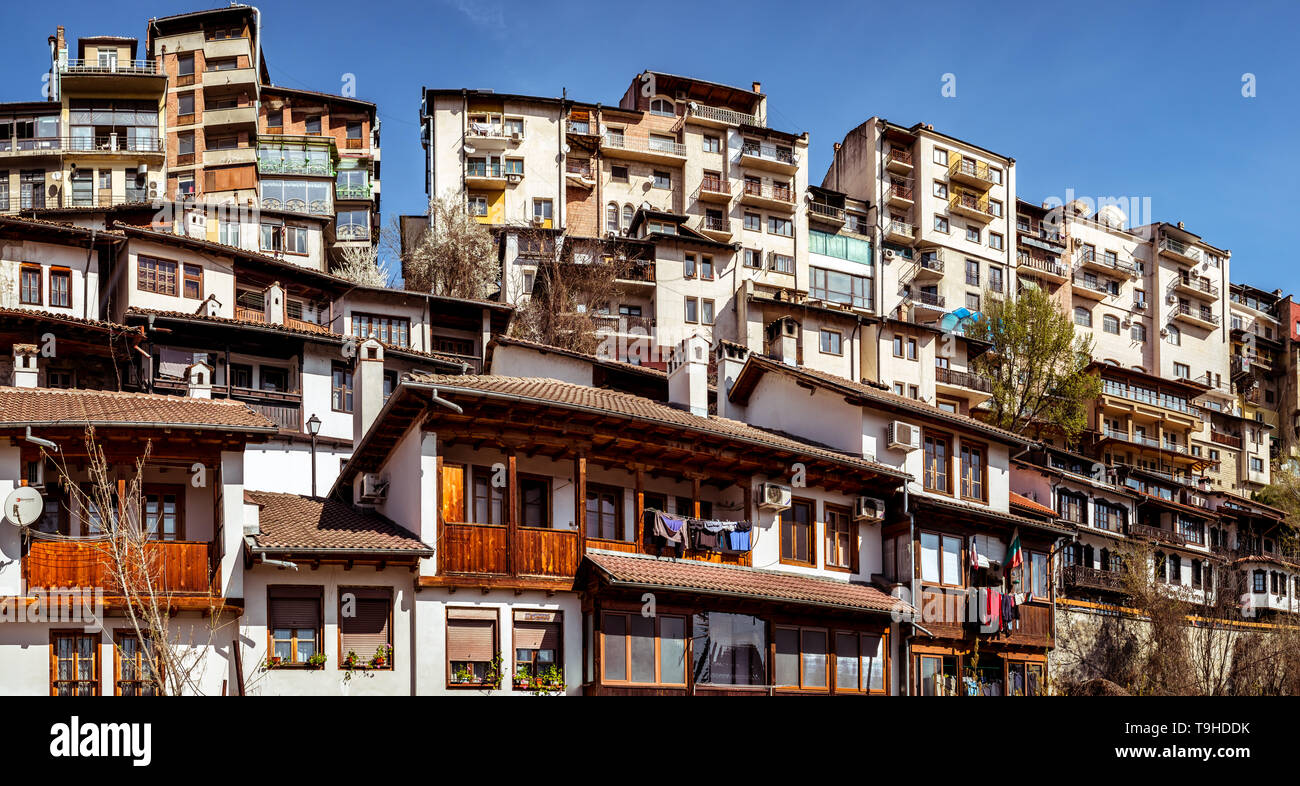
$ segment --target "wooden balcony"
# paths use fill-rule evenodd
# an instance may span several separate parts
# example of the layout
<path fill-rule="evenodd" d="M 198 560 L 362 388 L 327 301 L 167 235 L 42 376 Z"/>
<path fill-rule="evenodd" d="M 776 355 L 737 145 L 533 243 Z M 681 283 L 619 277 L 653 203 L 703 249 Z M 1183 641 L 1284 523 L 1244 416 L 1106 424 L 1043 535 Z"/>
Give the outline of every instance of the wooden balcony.
<path fill-rule="evenodd" d="M 103 588 L 106 595 L 122 595 L 122 590 L 114 579 L 107 544 L 83 541 L 56 541 L 34 540 L 29 551 L 22 559 L 27 588 Z M 210 573 L 209 566 L 210 543 L 198 541 L 152 541 L 147 548 L 152 571 L 156 570 L 164 592 L 176 594 L 206 594 L 209 590 Z"/>
<path fill-rule="evenodd" d="M 936 384 L 942 386 L 963 388 L 984 393 L 992 393 L 992 383 L 988 378 L 969 372 L 954 370 L 950 368 L 936 367 Z"/>
<path fill-rule="evenodd" d="M 1063 578 L 1066 588 L 1117 593 L 1125 593 L 1123 575 L 1117 571 L 1101 570 L 1080 565 L 1070 565 L 1063 568 Z"/>

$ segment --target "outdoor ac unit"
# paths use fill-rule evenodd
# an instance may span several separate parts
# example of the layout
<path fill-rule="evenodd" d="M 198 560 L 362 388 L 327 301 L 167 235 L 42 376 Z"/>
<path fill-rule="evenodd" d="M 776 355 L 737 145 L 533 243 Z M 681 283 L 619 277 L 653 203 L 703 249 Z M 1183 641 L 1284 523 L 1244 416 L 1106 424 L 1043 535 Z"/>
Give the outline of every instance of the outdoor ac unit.
<path fill-rule="evenodd" d="M 899 421 L 894 421 L 889 424 L 887 444 L 891 448 L 909 450 L 919 449 L 919 429 L 914 425 Z"/>
<path fill-rule="evenodd" d="M 514 184 L 521 182 L 523 176 L 519 174 L 508 174 L 507 177 L 508 182 Z"/>
<path fill-rule="evenodd" d="M 522 132 L 516 131 L 512 131 L 510 137 L 513 140 L 519 141 L 518 140 L 522 139 Z"/>
<path fill-rule="evenodd" d="M 764 483 L 761 488 L 759 505 L 760 509 L 779 511 L 785 510 L 791 507 L 792 491 L 790 487 L 774 483 Z"/>
<path fill-rule="evenodd" d="M 531 222 L 533 225 L 540 226 L 544 221 L 543 217 L 536 216 L 532 216 Z"/>
<path fill-rule="evenodd" d="M 361 501 L 366 502 L 379 502 L 385 499 L 389 484 L 388 480 L 374 473 L 367 473 L 363 475 Z"/>
<path fill-rule="evenodd" d="M 885 514 L 885 503 L 882 499 L 866 496 L 862 496 L 857 499 L 855 507 L 855 520 L 877 522 L 883 521 Z"/>
<path fill-rule="evenodd" d="M 898 253 L 895 250 L 886 248 L 883 252 L 883 258 L 887 261 L 895 259 Z"/>
<path fill-rule="evenodd" d="M 1167 337 L 1169 334 L 1169 330 L 1166 328 L 1161 328 L 1160 333 L 1161 337 Z"/>
<path fill-rule="evenodd" d="M 1145 301 L 1134 301 L 1134 308 L 1140 310 L 1145 310 L 1146 306 L 1147 305 Z"/>
<path fill-rule="evenodd" d="M 1167 296 L 1166 301 L 1169 304 L 1176 304 L 1178 301 L 1177 296 L 1172 294 Z"/>

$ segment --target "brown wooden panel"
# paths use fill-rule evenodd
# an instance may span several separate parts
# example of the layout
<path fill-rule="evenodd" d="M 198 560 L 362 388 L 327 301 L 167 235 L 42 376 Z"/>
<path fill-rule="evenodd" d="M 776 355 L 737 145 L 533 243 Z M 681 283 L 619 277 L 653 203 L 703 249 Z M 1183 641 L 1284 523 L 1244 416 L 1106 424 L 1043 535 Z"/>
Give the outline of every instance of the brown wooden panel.
<path fill-rule="evenodd" d="M 517 571 L 520 575 L 572 577 L 576 572 L 578 561 L 577 532 L 572 530 L 556 530 L 520 527 L 516 537 Z"/>
<path fill-rule="evenodd" d="M 463 521 L 466 516 L 464 495 L 465 489 L 465 465 L 453 464 L 441 464 L 441 471 L 442 517 L 444 522 L 456 522 Z"/>
<path fill-rule="evenodd" d="M 440 572 L 459 573 L 506 574 L 508 570 L 507 560 L 508 538 L 507 528 L 503 526 L 464 524 L 447 524 L 443 527 L 440 555 Z"/>
<path fill-rule="evenodd" d="M 104 543 L 43 541 L 32 542 L 30 551 L 23 559 L 29 587 L 103 587 L 106 592 L 117 593 L 121 591 L 114 579 L 107 547 Z M 155 573 L 167 591 L 178 593 L 204 593 L 208 591 L 208 562 L 209 544 L 205 542 L 155 542 L 150 543 L 147 550 L 149 570 Z"/>

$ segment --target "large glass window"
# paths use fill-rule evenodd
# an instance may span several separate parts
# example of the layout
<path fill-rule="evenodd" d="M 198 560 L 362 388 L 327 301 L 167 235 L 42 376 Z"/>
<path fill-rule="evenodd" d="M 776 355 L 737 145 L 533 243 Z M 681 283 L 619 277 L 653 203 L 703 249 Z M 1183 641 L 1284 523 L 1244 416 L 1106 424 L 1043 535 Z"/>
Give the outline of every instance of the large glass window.
<path fill-rule="evenodd" d="M 766 626 L 763 620 L 749 615 L 718 612 L 695 613 L 693 620 L 694 681 L 699 685 L 764 685 L 767 681 L 767 655 Z"/>
<path fill-rule="evenodd" d="M 961 565 L 962 539 L 956 536 L 926 532 L 920 534 L 920 548 L 921 578 L 923 582 L 948 586 L 962 586 L 963 582 Z"/>
<path fill-rule="evenodd" d="M 781 561 L 802 564 L 815 565 L 816 556 L 814 549 L 815 526 L 812 502 L 795 500 L 789 508 L 781 512 Z"/>
<path fill-rule="evenodd" d="M 660 614 L 654 617 L 645 617 L 638 613 L 604 612 L 602 616 L 602 674 L 604 683 L 629 683 L 685 686 L 686 681 L 686 617 Z"/>
<path fill-rule="evenodd" d="M 856 307 L 870 309 L 872 305 L 872 278 L 840 272 L 822 268 L 812 267 L 810 271 L 810 295 L 815 298 L 837 303 L 847 304 Z"/>

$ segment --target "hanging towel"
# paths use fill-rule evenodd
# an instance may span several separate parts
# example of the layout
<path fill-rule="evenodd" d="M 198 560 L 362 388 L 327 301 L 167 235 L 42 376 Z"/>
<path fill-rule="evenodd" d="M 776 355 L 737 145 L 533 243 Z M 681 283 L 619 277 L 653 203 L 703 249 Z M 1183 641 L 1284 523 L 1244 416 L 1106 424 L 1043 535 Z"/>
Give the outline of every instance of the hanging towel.
<path fill-rule="evenodd" d="M 704 550 L 716 550 L 720 547 L 720 531 L 711 531 L 702 526 L 692 526 L 692 531 L 694 548 Z"/>
<path fill-rule="evenodd" d="M 713 533 L 728 531 L 732 528 L 730 522 L 711 520 L 701 520 L 699 523 L 704 530 Z"/>
<path fill-rule="evenodd" d="M 1000 617 L 1001 624 L 1000 631 L 1005 631 L 1009 629 L 1015 612 L 1015 600 L 1013 595 L 1009 594 L 1002 594 L 1001 599 Z"/>
<path fill-rule="evenodd" d="M 656 512 L 654 522 L 654 534 L 662 538 L 670 544 L 686 545 L 687 532 L 684 519 L 660 512 Z"/>

